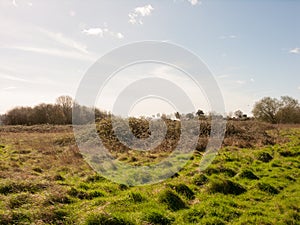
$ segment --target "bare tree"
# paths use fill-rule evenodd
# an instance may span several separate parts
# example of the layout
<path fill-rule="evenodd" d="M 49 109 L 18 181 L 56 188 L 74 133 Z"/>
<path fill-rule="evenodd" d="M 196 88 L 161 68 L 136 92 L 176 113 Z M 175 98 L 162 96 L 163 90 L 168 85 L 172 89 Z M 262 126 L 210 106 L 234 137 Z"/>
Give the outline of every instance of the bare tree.
<path fill-rule="evenodd" d="M 277 117 L 276 116 L 279 110 L 281 105 L 280 101 L 275 98 L 267 97 L 266 97 L 255 103 L 252 113 L 253 113 L 254 117 L 260 120 L 267 122 L 273 123 L 277 123 L 278 121 Z"/>
<path fill-rule="evenodd" d="M 71 124 L 72 122 L 72 113 L 73 99 L 69 96 L 61 96 L 56 99 L 56 104 L 60 106 L 62 109 L 64 114 L 65 120 L 65 124 Z"/>

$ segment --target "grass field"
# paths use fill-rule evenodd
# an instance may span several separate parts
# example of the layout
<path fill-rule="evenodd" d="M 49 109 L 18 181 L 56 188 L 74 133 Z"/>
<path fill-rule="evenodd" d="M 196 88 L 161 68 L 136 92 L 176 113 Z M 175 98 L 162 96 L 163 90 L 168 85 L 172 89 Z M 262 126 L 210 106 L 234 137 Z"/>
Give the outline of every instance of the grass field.
<path fill-rule="evenodd" d="M 245 135 L 252 129 L 244 129 L 246 133 L 228 134 L 225 139 L 223 147 L 211 165 L 203 172 L 199 172 L 199 165 L 203 152 L 199 148 L 186 166 L 177 174 L 161 183 L 147 186 L 131 187 L 109 181 L 94 172 L 83 159 L 75 144 L 71 127 L 67 126 L 43 126 L 21 127 L 0 127 L 0 224 L 102 224 L 106 225 L 137 224 L 242 224 L 300 224 L 300 182 L 299 178 L 300 164 L 300 128 L 296 126 L 292 127 L 287 126 L 267 131 L 273 142 L 267 141 L 257 138 L 257 142 Z M 130 152 L 119 152 L 114 153 L 120 160 L 137 165 L 164 158 L 168 153 L 161 151 L 157 151 L 148 157 Z"/>

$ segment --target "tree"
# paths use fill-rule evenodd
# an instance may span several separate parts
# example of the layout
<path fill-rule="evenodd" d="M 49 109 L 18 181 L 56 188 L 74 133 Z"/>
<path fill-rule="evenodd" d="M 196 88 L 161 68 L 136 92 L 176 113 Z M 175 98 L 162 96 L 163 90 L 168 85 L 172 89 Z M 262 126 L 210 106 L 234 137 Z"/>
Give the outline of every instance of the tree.
<path fill-rule="evenodd" d="M 280 108 L 280 102 L 276 98 L 266 97 L 260 100 L 261 101 L 256 102 L 252 111 L 253 114 L 255 118 L 263 121 L 273 123 L 277 123 L 278 121 L 276 117 L 277 114 Z"/>
<path fill-rule="evenodd" d="M 62 109 L 64 114 L 65 120 L 65 124 L 72 124 L 72 113 L 73 99 L 69 96 L 61 96 L 57 98 L 56 103 L 58 105 L 63 108 Z"/>
<path fill-rule="evenodd" d="M 234 112 L 235 117 L 239 119 L 243 118 L 243 112 L 240 110 L 238 110 Z"/>
<path fill-rule="evenodd" d="M 194 114 L 192 113 L 187 113 L 185 116 L 185 118 L 189 120 L 194 119 Z"/>
<path fill-rule="evenodd" d="M 281 99 L 281 107 L 278 112 L 277 115 L 278 121 L 281 123 L 300 123 L 300 106 L 298 100 L 291 98 L 293 97 L 286 96 L 282 96 Z"/>
<path fill-rule="evenodd" d="M 199 109 L 198 111 L 197 109 L 196 115 L 201 119 L 205 118 L 205 115 L 203 110 Z"/>
<path fill-rule="evenodd" d="M 282 96 L 280 100 L 279 100 L 275 98 L 266 97 L 255 103 L 254 107 L 252 112 L 255 118 L 266 122 L 277 123 L 300 123 L 300 106 L 298 100 L 288 96 Z"/>

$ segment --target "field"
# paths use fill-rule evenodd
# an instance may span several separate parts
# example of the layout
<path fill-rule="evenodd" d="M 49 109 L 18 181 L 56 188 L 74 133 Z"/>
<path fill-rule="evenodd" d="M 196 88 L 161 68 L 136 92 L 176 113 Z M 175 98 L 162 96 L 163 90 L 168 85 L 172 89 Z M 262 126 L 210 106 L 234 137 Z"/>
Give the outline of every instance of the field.
<path fill-rule="evenodd" d="M 204 172 L 199 172 L 199 165 L 203 152 L 203 146 L 199 143 L 193 157 L 183 169 L 172 177 L 160 183 L 146 186 L 132 187 L 112 182 L 95 173 L 83 159 L 76 146 L 71 126 L 6 126 L 0 127 L 0 224 L 101 224 L 105 225 L 138 224 L 148 225 L 153 224 L 294 224 L 300 224 L 300 182 L 299 178 L 300 164 L 300 127 L 294 126 L 274 127 L 270 125 L 244 121 L 233 123 L 228 125 L 223 147 L 211 165 Z M 109 143 L 114 146 L 111 150 L 119 160 L 136 165 L 151 163 L 158 161 L 168 155 L 169 151 L 163 151 L 164 146 L 148 155 L 135 153 L 117 148 L 117 143 Z M 111 140 L 109 133 L 106 137 Z"/>

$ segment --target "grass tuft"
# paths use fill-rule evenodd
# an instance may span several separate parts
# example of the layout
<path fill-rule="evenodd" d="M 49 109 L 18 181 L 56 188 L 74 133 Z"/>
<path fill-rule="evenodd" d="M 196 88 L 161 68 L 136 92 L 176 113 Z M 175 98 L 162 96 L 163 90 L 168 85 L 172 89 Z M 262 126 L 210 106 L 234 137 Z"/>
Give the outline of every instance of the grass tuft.
<path fill-rule="evenodd" d="M 160 194 L 159 198 L 159 202 L 166 204 L 169 210 L 170 209 L 171 211 L 175 211 L 186 208 L 186 205 L 181 198 L 170 190 L 166 190 Z"/>
<path fill-rule="evenodd" d="M 215 179 L 211 181 L 211 182 L 208 189 L 210 193 L 221 193 L 226 194 L 239 195 L 246 192 L 247 191 L 244 187 L 237 183 L 227 179 Z"/>
<path fill-rule="evenodd" d="M 252 180 L 257 180 L 260 178 L 254 174 L 251 170 L 247 169 L 246 169 L 244 170 L 240 173 L 237 175 L 241 178 L 244 178 Z"/>
<path fill-rule="evenodd" d="M 199 174 L 201 175 L 196 175 L 193 180 L 193 183 L 198 186 L 200 186 L 206 184 L 209 180 L 207 176 L 203 174 Z"/>
<path fill-rule="evenodd" d="M 260 152 L 258 155 L 257 159 L 261 161 L 266 163 L 270 162 L 273 158 L 268 152 Z"/>
<path fill-rule="evenodd" d="M 279 190 L 271 185 L 272 184 L 264 183 L 261 182 L 257 184 L 257 185 L 259 189 L 260 190 L 270 194 L 278 194 L 279 192 Z"/>
<path fill-rule="evenodd" d="M 126 220 L 125 219 L 110 215 L 104 214 L 91 214 L 86 218 L 85 225 L 132 225 L 134 224 L 130 221 Z"/>
<path fill-rule="evenodd" d="M 167 217 L 160 213 L 160 212 L 153 211 L 151 212 L 145 214 L 147 215 L 144 215 L 143 220 L 144 220 L 150 223 L 150 224 L 161 225 L 167 225 L 171 224 L 174 219 L 172 218 Z"/>
<path fill-rule="evenodd" d="M 195 194 L 187 185 L 183 184 L 179 184 L 175 186 L 175 191 L 179 194 L 180 194 L 184 196 L 188 199 L 191 200 L 195 198 Z"/>

